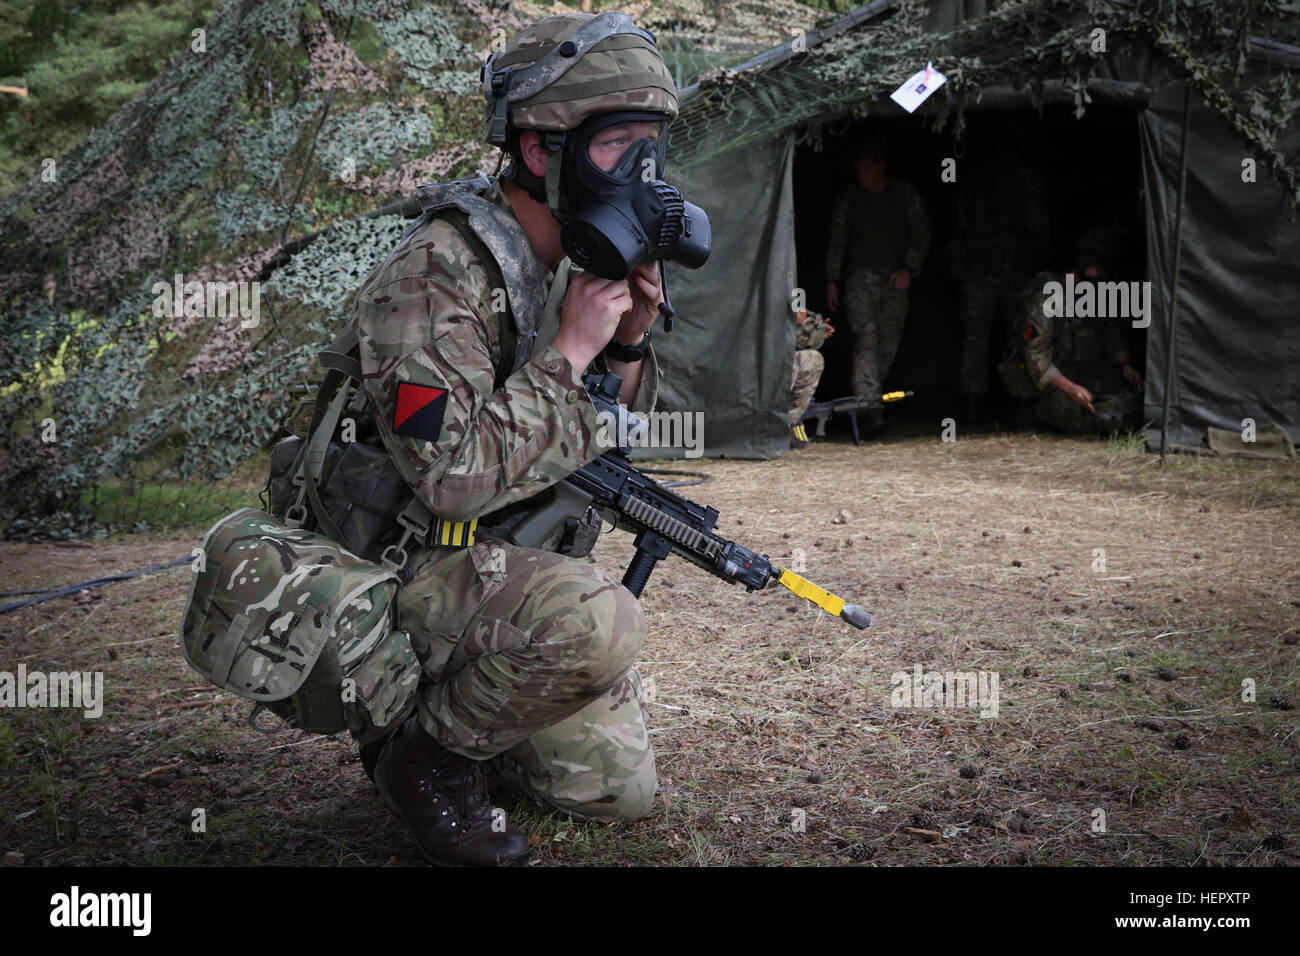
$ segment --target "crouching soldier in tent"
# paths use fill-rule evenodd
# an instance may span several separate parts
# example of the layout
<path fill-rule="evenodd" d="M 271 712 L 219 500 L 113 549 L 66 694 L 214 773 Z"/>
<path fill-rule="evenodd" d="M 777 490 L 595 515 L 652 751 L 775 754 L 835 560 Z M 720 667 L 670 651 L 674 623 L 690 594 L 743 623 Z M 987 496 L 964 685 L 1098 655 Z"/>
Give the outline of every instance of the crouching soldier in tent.
<path fill-rule="evenodd" d="M 798 423 L 811 402 L 824 369 L 824 360 L 819 350 L 826 339 L 835 332 L 833 326 L 819 313 L 802 310 L 797 314 L 796 349 L 794 356 L 789 412 L 791 431 L 790 448 L 801 450 L 810 448 L 813 442 L 807 437 L 806 427 Z"/>
<path fill-rule="evenodd" d="M 1036 422 L 1069 434 L 1105 433 L 1141 425 L 1142 395 L 1137 389 L 1143 376 L 1132 364 L 1121 324 L 1131 319 L 1121 316 L 1082 316 L 1054 314 L 1060 310 L 1049 306 L 1048 282 L 1065 283 L 1062 275 L 1045 272 L 1035 277 L 1026 288 L 1021 307 L 1020 333 L 1023 350 L 1023 370 L 1036 393 L 1031 400 Z M 1076 282 L 1104 280 L 1111 245 L 1098 229 L 1085 234 L 1075 248 Z M 1010 391 L 1017 392 L 1012 382 L 1006 382 Z"/>

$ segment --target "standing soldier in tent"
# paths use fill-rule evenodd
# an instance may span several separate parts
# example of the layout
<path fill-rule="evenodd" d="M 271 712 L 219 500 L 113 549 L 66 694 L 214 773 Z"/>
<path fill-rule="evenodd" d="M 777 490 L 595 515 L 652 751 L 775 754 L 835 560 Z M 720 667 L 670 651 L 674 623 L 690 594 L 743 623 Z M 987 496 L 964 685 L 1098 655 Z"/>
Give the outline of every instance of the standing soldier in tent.
<path fill-rule="evenodd" d="M 832 208 L 829 242 L 825 265 L 827 281 L 826 298 L 832 312 L 838 311 L 840 302 L 839 276 L 845 275 L 845 306 L 854 338 L 853 385 L 856 397 L 877 400 L 901 339 L 911 281 L 919 275 L 931 240 L 930 224 L 921 196 L 910 184 L 886 175 L 887 159 L 883 145 L 863 141 L 853 152 L 856 183 L 840 193 Z M 883 426 L 883 410 L 876 408 L 867 413 L 867 426 L 877 430 Z"/>
<path fill-rule="evenodd" d="M 528 854 L 528 839 L 492 807 L 484 774 L 579 819 L 634 820 L 650 811 L 657 782 L 640 679 L 634 666 L 646 628 L 640 606 L 630 592 L 596 566 L 573 558 L 590 552 L 591 540 L 556 544 L 557 553 L 509 545 L 498 531 L 528 510 L 530 500 L 604 451 L 596 437 L 601 424 L 581 380 L 589 366 L 621 375 L 623 400 L 639 412 L 653 408 L 658 376 L 648 334 L 664 296 L 653 262 L 632 263 L 625 279 L 604 279 L 593 270 L 569 272 L 567 254 L 580 256 L 560 230 L 592 209 L 615 210 L 631 223 L 644 190 L 662 191 L 664 127 L 677 113 L 675 86 L 652 38 L 623 13 L 557 15 L 526 28 L 484 67 L 488 141 L 503 148 L 512 162 L 499 181 L 421 188 L 425 212 L 366 282 L 354 307 L 365 387 L 383 442 L 406 482 L 441 522 L 478 523 L 479 541 L 456 548 L 433 540 L 410 555 L 411 580 L 398 591 L 398 624 L 409 632 L 422 669 L 413 716 L 399 726 L 354 731 L 377 788 L 429 860 L 447 865 L 519 861 Z M 611 240 L 594 227 L 582 235 L 588 252 Z"/>

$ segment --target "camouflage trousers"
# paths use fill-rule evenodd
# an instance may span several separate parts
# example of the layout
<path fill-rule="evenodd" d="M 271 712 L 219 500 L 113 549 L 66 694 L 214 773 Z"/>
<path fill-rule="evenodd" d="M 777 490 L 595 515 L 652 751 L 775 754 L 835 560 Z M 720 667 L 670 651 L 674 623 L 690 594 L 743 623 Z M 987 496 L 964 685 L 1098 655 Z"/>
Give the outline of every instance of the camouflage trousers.
<path fill-rule="evenodd" d="M 882 392 L 881 384 L 891 367 L 901 339 L 907 307 L 907 293 L 894 288 L 890 280 L 893 269 L 860 269 L 849 273 L 846 283 L 845 306 L 854 338 L 853 383 L 855 396 L 866 398 L 879 398 Z"/>
<path fill-rule="evenodd" d="M 966 394 L 986 394 L 989 390 L 990 350 L 995 349 L 999 359 L 1005 349 L 1008 332 L 1007 323 L 1000 318 L 1014 315 L 1019 305 L 1019 298 L 1027 282 L 1027 277 L 1012 278 L 993 275 L 986 275 L 964 280 L 962 284 L 960 314 L 963 333 L 961 368 L 961 393 Z"/>
<path fill-rule="evenodd" d="M 1072 380 L 1086 387 L 1093 395 L 1094 414 L 1089 412 L 1058 389 L 1049 385 L 1033 401 L 1033 409 L 1037 423 L 1067 434 L 1106 434 L 1125 427 L 1135 427 L 1141 424 L 1140 418 L 1143 406 L 1142 393 L 1134 389 L 1111 367 L 1084 370 L 1077 375 L 1066 375 Z"/>
<path fill-rule="evenodd" d="M 622 585 L 593 564 L 484 537 L 468 549 L 429 549 L 412 558 L 413 579 L 397 592 L 397 623 L 408 632 L 422 671 L 414 702 L 421 726 L 448 749 L 474 759 L 489 759 L 488 775 L 542 804 L 586 820 L 635 820 L 649 813 L 658 784 L 640 678 L 633 666 L 646 630 L 639 602 Z"/>
<path fill-rule="evenodd" d="M 796 425 L 811 402 L 824 368 L 824 359 L 819 351 L 812 349 L 801 349 L 794 352 L 794 358 L 789 409 L 789 421 L 792 428 Z"/>

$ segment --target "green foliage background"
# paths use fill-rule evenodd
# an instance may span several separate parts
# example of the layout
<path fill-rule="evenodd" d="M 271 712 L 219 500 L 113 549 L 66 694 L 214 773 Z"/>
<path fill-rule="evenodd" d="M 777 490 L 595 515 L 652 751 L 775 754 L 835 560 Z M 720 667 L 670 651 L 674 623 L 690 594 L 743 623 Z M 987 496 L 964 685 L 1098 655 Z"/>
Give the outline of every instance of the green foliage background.
<path fill-rule="evenodd" d="M 167 65 L 174 51 L 184 50 L 192 29 L 202 26 L 218 7 L 212 0 L 175 0 L 152 4 L 136 2 L 74 2 L 67 0 L 10 0 L 0 6 L 0 84 L 30 87 L 30 97 L 0 96 L 0 183 L 6 184 L 5 193 L 30 176 L 32 156 L 59 156 L 85 138 L 94 127 L 142 92 Z"/>

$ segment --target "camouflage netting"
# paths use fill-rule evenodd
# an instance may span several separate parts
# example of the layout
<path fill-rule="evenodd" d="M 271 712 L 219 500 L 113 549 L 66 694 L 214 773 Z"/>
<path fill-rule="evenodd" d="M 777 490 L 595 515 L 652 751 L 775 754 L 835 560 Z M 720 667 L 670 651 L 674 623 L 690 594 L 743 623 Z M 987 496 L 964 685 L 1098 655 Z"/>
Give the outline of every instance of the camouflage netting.
<path fill-rule="evenodd" d="M 986 86 L 1007 84 L 1041 102 L 1046 82 L 1064 82 L 1081 116 L 1090 100 L 1086 84 L 1101 73 L 1105 59 L 1092 51 L 1093 30 L 1104 29 L 1108 54 L 1155 55 L 1169 75 L 1185 81 L 1261 156 L 1295 201 L 1300 203 L 1300 165 L 1278 149 L 1277 138 L 1300 107 L 1300 86 L 1292 70 L 1279 67 L 1259 86 L 1243 85 L 1251 38 L 1263 37 L 1293 45 L 1300 39 L 1300 20 L 1294 0 L 1245 0 L 1230 4 L 1172 0 L 1083 0 L 1037 0 L 985 5 L 992 11 L 942 28 L 935 22 L 935 4 L 909 0 L 897 3 L 879 2 L 858 10 L 865 24 L 772 62 L 715 70 L 700 80 L 699 89 L 682 101 L 679 119 L 671 128 L 673 167 L 684 170 L 720 154 L 805 123 L 813 146 L 819 145 L 821 117 L 849 114 L 861 118 L 884 108 L 899 81 L 930 60 L 940 67 L 949 81 L 926 109 L 935 130 L 951 122 L 961 136 L 965 107 L 978 102 Z"/>
<path fill-rule="evenodd" d="M 0 525 L 7 536 L 70 535 L 135 524 L 141 514 L 167 513 L 167 500 L 194 500 L 195 481 L 209 484 L 268 443 L 317 372 L 313 353 L 337 334 L 351 294 L 404 228 L 401 216 L 359 217 L 411 194 L 417 185 L 494 169 L 498 153 L 482 144 L 478 69 L 490 46 L 532 20 L 574 8 L 483 0 L 449 0 L 436 4 L 395 0 L 228 0 L 149 88 L 73 151 L 52 161 L 32 156 L 33 179 L 0 202 L 0 306 L 7 349 L 0 368 L 0 415 L 6 426 L 0 458 Z M 673 33 L 670 54 L 688 83 L 700 69 L 740 60 L 812 23 L 813 12 L 788 1 L 640 3 L 624 8 L 657 31 Z M 254 327 L 183 293 L 176 307 L 162 290 L 179 274 L 183 282 L 261 282 L 260 322 Z M 316 234 L 314 241 L 293 243 L 285 254 L 285 239 Z"/>
<path fill-rule="evenodd" d="M 298 0 L 230 0 L 149 88 L 76 149 L 45 167 L 33 156 L 34 179 L 0 203 L 0 244 L 7 267 L 0 277 L 6 350 L 0 381 L 0 411 L 6 426 L 0 481 L 7 490 L 0 517 L 9 535 L 85 533 L 97 490 L 108 484 L 180 489 L 182 483 L 216 479 L 270 440 L 293 398 L 291 389 L 312 377 L 313 352 L 332 337 L 351 293 L 402 227 L 395 217 L 346 223 L 303 248 L 269 276 L 285 238 L 318 230 L 408 192 L 419 182 L 467 173 L 489 160 L 475 140 L 481 107 L 467 95 L 495 28 L 514 30 L 519 16 L 491 2 L 463 0 L 441 5 L 325 0 L 318 7 Z M 154 283 L 170 284 L 177 273 L 187 282 L 265 282 L 258 326 L 248 329 L 239 315 L 219 317 L 198 301 L 160 309 Z M 130 526 L 130 511 L 111 514 L 113 522 Z"/>
<path fill-rule="evenodd" d="M 198 481 L 210 483 L 268 443 L 315 372 L 313 353 L 338 333 L 351 293 L 402 230 L 400 215 L 362 216 L 410 195 L 416 185 L 495 168 L 496 152 L 480 144 L 482 109 L 475 82 L 490 45 L 530 21 L 574 7 L 462 0 L 434 4 L 393 0 L 228 0 L 150 87 L 75 149 L 55 160 L 31 157 L 32 180 L 0 201 L 0 311 L 7 348 L 0 366 L 0 417 L 6 425 L 0 456 L 0 528 L 9 536 L 82 534 L 101 522 L 131 527 L 150 492 L 156 513 Z M 681 85 L 706 75 L 672 130 L 673 165 L 679 169 L 802 123 L 815 139 L 820 117 L 848 111 L 863 115 L 919 62 L 934 58 L 951 78 L 943 100 L 957 115 L 987 84 L 1017 78 L 1032 90 L 1046 78 L 1070 77 L 1081 109 L 1096 65 L 1078 24 L 1102 24 L 1112 45 L 1150 48 L 1220 111 L 1294 196 L 1300 194 L 1295 166 L 1275 147 L 1276 132 L 1295 111 L 1297 96 L 1291 73 L 1281 68 L 1257 89 L 1238 85 L 1250 35 L 1294 41 L 1296 19 L 1287 0 L 1242 0 L 1227 14 L 1207 2 L 1076 3 L 1065 0 L 1025 0 L 944 29 L 926 23 L 917 4 L 874 4 L 871 22 L 764 69 L 738 73 L 726 69 L 813 27 L 820 12 L 785 0 L 637 2 L 617 5 L 659 35 L 666 60 Z M 179 273 L 185 282 L 263 282 L 259 325 L 247 329 L 239 316 L 220 317 L 183 294 L 178 308 L 158 308 L 161 292 Z M 106 490 L 126 507 L 105 512 Z"/>

